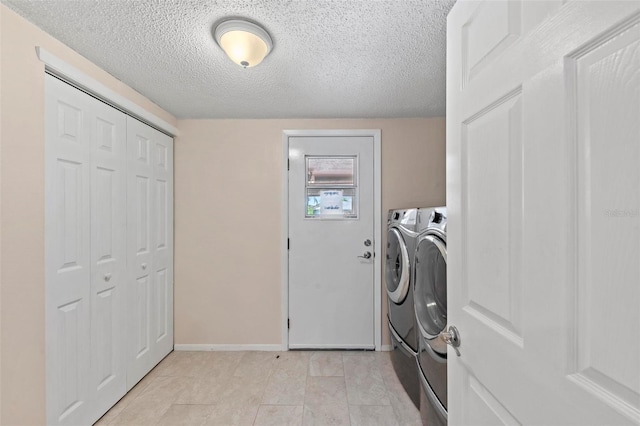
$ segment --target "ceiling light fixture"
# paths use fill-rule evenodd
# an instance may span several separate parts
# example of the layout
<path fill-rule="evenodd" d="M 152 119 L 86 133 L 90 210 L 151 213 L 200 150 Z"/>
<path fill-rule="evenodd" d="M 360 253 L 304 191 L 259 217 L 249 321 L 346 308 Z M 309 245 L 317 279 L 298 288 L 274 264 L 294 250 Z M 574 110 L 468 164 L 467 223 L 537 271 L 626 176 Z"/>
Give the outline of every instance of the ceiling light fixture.
<path fill-rule="evenodd" d="M 259 26 L 248 21 L 235 19 L 222 22 L 216 28 L 214 34 L 216 41 L 229 57 L 234 62 L 246 68 L 258 65 L 269 53 L 272 49 L 273 45 L 271 38 L 267 32 Z"/>

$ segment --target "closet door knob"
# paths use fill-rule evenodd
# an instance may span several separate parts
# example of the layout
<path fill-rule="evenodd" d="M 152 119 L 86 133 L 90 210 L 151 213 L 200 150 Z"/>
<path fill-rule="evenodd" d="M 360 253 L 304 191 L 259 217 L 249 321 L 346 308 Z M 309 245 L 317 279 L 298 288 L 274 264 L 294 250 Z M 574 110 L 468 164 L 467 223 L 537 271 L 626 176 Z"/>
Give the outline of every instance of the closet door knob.
<path fill-rule="evenodd" d="M 147 263 L 142 263 L 141 266 L 142 269 L 145 270 L 147 269 Z"/>
<path fill-rule="evenodd" d="M 106 273 L 104 276 L 104 280 L 105 282 L 109 282 L 111 278 L 112 274 L 110 273 Z"/>

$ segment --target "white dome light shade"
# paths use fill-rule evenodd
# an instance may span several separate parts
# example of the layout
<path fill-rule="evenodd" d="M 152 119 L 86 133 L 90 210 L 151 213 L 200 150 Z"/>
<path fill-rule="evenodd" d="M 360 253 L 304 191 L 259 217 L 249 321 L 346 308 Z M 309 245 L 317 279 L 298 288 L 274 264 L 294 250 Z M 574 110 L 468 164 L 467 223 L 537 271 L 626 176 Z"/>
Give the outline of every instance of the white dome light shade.
<path fill-rule="evenodd" d="M 218 25 L 215 31 L 215 37 L 217 42 L 233 62 L 246 68 L 252 67 L 258 65 L 268 55 L 272 48 L 272 41 L 268 33 L 260 27 L 252 23 L 241 20 L 229 20 Z"/>

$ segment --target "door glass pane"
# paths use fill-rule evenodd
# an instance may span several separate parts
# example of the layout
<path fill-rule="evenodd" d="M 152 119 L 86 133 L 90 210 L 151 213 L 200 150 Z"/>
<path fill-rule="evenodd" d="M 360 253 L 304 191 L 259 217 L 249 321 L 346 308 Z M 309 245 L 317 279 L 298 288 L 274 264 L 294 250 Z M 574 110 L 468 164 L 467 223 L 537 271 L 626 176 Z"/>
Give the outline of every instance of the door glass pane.
<path fill-rule="evenodd" d="M 317 218 L 338 219 L 345 218 L 352 219 L 358 217 L 357 207 L 358 203 L 357 196 L 357 156 L 306 156 L 306 185 L 305 218 Z"/>
<path fill-rule="evenodd" d="M 307 188 L 306 193 L 307 200 L 306 205 L 306 218 L 317 217 L 329 217 L 336 218 L 340 217 L 353 218 L 357 218 L 357 211 L 356 188 Z"/>
<path fill-rule="evenodd" d="M 352 186 L 356 185 L 356 157 L 330 157 L 306 156 L 307 176 L 307 186 L 334 186 L 339 185 Z"/>

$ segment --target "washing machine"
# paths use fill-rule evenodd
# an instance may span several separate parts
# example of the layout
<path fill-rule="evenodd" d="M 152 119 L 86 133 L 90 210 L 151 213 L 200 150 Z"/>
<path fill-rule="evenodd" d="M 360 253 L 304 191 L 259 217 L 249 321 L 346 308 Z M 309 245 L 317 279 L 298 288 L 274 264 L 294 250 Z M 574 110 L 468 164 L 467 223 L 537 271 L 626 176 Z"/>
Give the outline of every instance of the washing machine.
<path fill-rule="evenodd" d="M 385 283 L 387 292 L 388 310 L 388 325 L 392 339 L 393 349 L 390 356 L 395 372 L 407 393 L 418 408 L 419 404 L 419 385 L 416 367 L 416 360 L 418 345 L 413 300 L 413 254 L 415 250 L 417 235 L 416 229 L 418 208 L 390 210 L 388 215 L 387 228 L 387 241 L 385 257 Z"/>
<path fill-rule="evenodd" d="M 419 234 L 417 238 L 414 259 L 414 304 L 418 343 L 417 365 L 420 397 L 420 411 L 423 424 L 431 426 L 447 425 L 447 345 L 441 333 L 447 330 L 447 280 L 446 207 L 419 210 L 417 221 Z"/>

